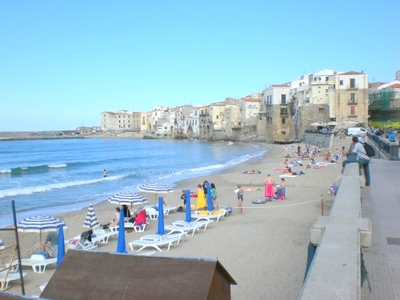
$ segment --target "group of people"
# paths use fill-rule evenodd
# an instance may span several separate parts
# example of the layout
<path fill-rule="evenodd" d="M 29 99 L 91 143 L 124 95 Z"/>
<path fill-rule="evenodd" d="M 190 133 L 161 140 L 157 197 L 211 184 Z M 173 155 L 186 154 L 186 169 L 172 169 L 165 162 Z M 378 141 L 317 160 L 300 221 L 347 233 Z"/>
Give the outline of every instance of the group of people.
<path fill-rule="evenodd" d="M 106 228 L 114 227 L 118 226 L 120 221 L 121 209 L 120 207 L 116 207 L 115 210 L 114 216 L 112 220 L 109 223 L 102 225 L 103 229 L 108 229 Z M 124 213 L 124 219 L 128 222 L 135 223 L 135 220 L 138 215 L 138 212 L 136 212 L 132 214 L 131 213 L 127 205 L 122 205 L 123 215 Z"/>
<path fill-rule="evenodd" d="M 213 204 L 214 209 L 218 209 L 217 194 L 216 186 L 213 182 L 209 184 L 210 188 L 210 191 L 208 191 L 208 181 L 206 180 L 202 184 L 198 184 L 197 189 L 196 198 L 197 196 L 197 201 L 195 207 L 200 210 L 207 209 L 207 199 L 208 193 L 210 193 Z M 182 193 L 180 198 L 182 201 L 183 206 L 181 211 L 184 211 L 186 208 L 187 199 L 186 194 L 186 190 L 182 190 Z"/>
<path fill-rule="evenodd" d="M 275 186 L 275 182 L 270 174 L 268 174 L 266 178 L 264 180 L 265 189 L 264 190 L 264 197 L 265 197 L 267 201 L 278 200 L 286 200 L 286 190 L 285 179 L 281 177 L 280 185 Z"/>

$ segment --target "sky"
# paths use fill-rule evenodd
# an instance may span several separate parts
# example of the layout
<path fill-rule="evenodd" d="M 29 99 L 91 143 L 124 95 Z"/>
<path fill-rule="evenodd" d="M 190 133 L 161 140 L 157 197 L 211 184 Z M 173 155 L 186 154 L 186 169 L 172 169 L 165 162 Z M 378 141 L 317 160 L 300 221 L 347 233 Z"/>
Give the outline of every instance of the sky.
<path fill-rule="evenodd" d="M 306 1 L 224 0 L 138 0 L 134 1 L 76 0 L 0 0 L 0 131 L 72 130 L 79 126 L 99 126 L 101 113 L 107 111 L 131 110 L 137 112 L 149 112 L 157 105 L 172 107 L 188 104 L 197 105 L 215 103 L 229 97 L 238 98 L 261 92 L 271 84 L 282 84 L 297 79 L 302 75 L 328 69 L 341 72 L 355 71 L 368 73 L 370 82 L 386 82 L 394 80 L 396 71 L 400 70 L 399 57 L 400 42 L 399 25 L 400 0 L 373 1 L 369 0 Z"/>

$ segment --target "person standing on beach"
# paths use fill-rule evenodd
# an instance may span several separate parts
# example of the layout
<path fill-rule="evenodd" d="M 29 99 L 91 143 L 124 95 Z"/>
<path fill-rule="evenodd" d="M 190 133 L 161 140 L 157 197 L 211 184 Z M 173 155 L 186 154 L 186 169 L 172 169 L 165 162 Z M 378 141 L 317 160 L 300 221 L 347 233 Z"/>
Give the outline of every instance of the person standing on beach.
<path fill-rule="evenodd" d="M 283 178 L 281 178 L 281 183 L 280 185 L 282 198 L 280 199 L 285 200 L 286 200 L 286 192 L 285 183 L 285 179 Z"/>
<path fill-rule="evenodd" d="M 268 201 L 271 201 L 274 196 L 274 181 L 270 174 L 268 174 L 264 181 L 265 188 L 264 195 Z"/>
<path fill-rule="evenodd" d="M 211 192 L 211 196 L 213 203 L 214 209 L 218 209 L 216 210 L 220 209 L 218 208 L 217 195 L 216 187 L 214 183 L 211 183 L 210 186 L 211 191 L 209 192 Z"/>
<path fill-rule="evenodd" d="M 242 205 L 244 198 L 244 190 L 242 186 L 238 185 L 238 189 L 236 190 L 238 202 L 239 214 L 242 214 Z"/>
<path fill-rule="evenodd" d="M 205 194 L 204 189 L 202 185 L 203 184 L 198 184 L 197 196 L 197 200 L 196 207 L 198 209 L 204 209 L 204 208 L 206 205 Z"/>

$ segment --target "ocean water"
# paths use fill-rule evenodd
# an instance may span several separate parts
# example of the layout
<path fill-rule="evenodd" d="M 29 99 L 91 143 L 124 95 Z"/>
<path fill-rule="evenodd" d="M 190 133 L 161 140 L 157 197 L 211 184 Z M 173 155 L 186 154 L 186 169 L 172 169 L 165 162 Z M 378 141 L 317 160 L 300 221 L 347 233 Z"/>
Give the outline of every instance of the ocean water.
<path fill-rule="evenodd" d="M 83 209 L 91 202 L 95 204 L 121 192 L 139 192 L 139 185 L 150 182 L 160 182 L 175 187 L 177 182 L 181 180 L 220 172 L 224 169 L 264 154 L 267 150 L 262 144 L 255 143 L 211 142 L 195 140 L 159 140 L 137 139 L 106 139 L 94 138 L 86 139 L 36 140 L 0 142 L 0 228 L 12 224 L 12 200 L 15 200 L 18 222 L 24 218 L 37 215 L 50 215 Z M 140 193 L 150 201 L 153 199 L 151 194 Z M 103 169 L 107 169 L 108 177 L 103 177 Z"/>

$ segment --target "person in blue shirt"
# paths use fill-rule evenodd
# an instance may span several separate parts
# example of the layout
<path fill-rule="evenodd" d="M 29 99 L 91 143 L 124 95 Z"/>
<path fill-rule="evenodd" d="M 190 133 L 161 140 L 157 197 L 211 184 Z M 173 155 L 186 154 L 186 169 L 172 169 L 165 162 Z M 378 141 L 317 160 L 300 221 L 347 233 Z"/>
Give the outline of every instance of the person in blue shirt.
<path fill-rule="evenodd" d="M 392 142 L 396 142 L 396 131 L 392 131 L 389 135 L 389 141 Z"/>

